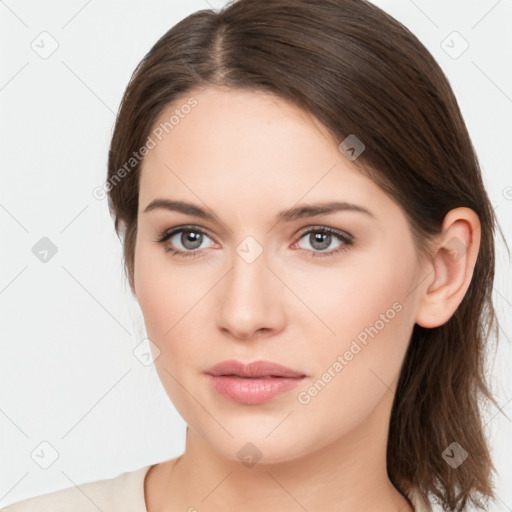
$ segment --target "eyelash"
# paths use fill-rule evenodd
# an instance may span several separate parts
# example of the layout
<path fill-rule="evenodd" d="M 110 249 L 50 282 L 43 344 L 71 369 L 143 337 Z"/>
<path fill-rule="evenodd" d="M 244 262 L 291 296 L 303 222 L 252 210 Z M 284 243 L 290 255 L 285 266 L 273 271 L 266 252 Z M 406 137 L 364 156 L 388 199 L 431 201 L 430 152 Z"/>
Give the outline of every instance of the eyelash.
<path fill-rule="evenodd" d="M 306 235 L 313 233 L 327 233 L 335 236 L 343 243 L 337 248 L 327 252 L 321 251 L 313 251 L 312 257 L 329 257 L 334 256 L 349 249 L 354 243 L 353 237 L 346 235 L 339 231 L 325 226 L 315 226 L 301 233 L 298 237 L 297 242 Z M 195 226 L 182 226 L 168 230 L 164 230 L 158 233 L 157 238 L 155 242 L 163 244 L 175 234 L 188 231 L 205 235 L 211 238 L 204 230 Z M 203 249 L 199 249 L 184 251 L 167 247 L 165 247 L 165 251 L 180 257 L 196 257 Z"/>

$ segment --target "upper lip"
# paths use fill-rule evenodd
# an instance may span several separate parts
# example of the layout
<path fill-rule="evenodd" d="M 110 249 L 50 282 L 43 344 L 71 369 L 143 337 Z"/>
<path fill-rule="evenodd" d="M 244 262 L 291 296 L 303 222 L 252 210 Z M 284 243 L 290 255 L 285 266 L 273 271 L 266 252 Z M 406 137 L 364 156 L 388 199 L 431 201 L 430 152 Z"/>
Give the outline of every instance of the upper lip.
<path fill-rule="evenodd" d="M 305 376 L 305 374 L 279 364 L 268 361 L 257 361 L 246 364 L 235 360 L 229 360 L 218 363 L 205 372 L 214 376 L 228 376 L 232 375 L 251 378 L 272 376 L 277 377 L 299 378 Z"/>

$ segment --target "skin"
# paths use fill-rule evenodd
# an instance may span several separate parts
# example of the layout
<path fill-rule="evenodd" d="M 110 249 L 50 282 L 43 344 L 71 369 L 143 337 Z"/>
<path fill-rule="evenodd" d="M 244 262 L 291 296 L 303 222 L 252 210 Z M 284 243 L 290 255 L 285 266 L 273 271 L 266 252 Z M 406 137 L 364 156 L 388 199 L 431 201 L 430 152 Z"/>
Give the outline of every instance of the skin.
<path fill-rule="evenodd" d="M 405 213 L 377 185 L 359 173 L 320 123 L 299 108 L 267 93 L 210 87 L 192 92 L 165 110 L 156 124 L 167 121 L 174 110 L 192 96 L 199 102 L 145 157 L 141 175 L 133 289 L 142 311 L 158 374 L 167 394 L 188 425 L 185 451 L 181 457 L 154 465 L 144 481 L 148 511 L 315 511 L 412 511 L 410 504 L 389 481 L 385 466 L 388 427 L 394 392 L 414 323 L 433 328 L 446 322 L 460 303 L 470 283 L 480 240 L 479 219 L 471 209 L 458 208 L 449 212 L 428 259 L 419 260 Z M 297 388 L 261 405 L 238 404 L 214 392 L 204 371 L 225 359 L 274 361 L 300 371 L 308 376 Z M 363 347 L 308 404 L 299 403 L 298 394 L 311 388 L 365 328 L 372 326 L 397 302 L 402 308 Z M 332 200 L 352 202 L 371 211 L 374 217 L 355 211 L 343 211 L 276 224 L 275 217 L 283 208 Z M 165 251 L 165 246 L 191 252 L 179 233 L 163 244 L 155 241 L 160 231 L 190 224 L 206 231 L 196 257 L 181 257 Z M 164 209 L 143 211 L 154 198 L 188 201 L 215 213 L 215 221 Z M 330 227 L 351 235 L 355 243 L 332 257 L 323 255 L 345 243 L 334 235 L 325 249 L 306 231 L 312 228 Z M 251 264 L 237 254 L 237 247 L 250 235 L 263 251 Z M 261 457 L 252 468 L 243 464 L 236 453 L 249 441 L 261 451 Z"/>

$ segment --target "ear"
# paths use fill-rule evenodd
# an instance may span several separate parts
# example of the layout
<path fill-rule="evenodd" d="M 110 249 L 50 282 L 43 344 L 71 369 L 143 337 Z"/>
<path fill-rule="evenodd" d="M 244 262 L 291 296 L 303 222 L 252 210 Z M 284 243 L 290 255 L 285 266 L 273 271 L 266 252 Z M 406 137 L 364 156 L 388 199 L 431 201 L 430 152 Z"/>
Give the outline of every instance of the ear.
<path fill-rule="evenodd" d="M 428 328 L 441 326 L 448 321 L 462 301 L 470 285 L 480 246 L 481 226 L 477 214 L 469 208 L 459 207 L 448 212 L 444 219 L 441 233 L 436 243 L 429 263 L 426 267 L 426 273 L 421 286 L 417 312 L 415 322 L 421 326 Z"/>

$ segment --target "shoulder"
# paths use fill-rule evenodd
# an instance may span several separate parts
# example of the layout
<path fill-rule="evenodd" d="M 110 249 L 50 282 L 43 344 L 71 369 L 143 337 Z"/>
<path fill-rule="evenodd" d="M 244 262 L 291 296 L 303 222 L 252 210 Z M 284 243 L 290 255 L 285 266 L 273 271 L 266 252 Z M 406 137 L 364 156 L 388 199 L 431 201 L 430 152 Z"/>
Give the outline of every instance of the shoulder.
<path fill-rule="evenodd" d="M 3 508 L 0 512 L 99 512 L 113 512 L 119 510 L 126 512 L 146 512 L 144 493 L 144 477 L 152 465 L 132 471 L 123 473 L 114 478 L 89 482 L 70 487 L 50 493 L 37 496 L 15 503 Z"/>

